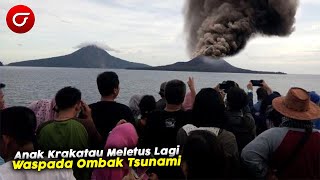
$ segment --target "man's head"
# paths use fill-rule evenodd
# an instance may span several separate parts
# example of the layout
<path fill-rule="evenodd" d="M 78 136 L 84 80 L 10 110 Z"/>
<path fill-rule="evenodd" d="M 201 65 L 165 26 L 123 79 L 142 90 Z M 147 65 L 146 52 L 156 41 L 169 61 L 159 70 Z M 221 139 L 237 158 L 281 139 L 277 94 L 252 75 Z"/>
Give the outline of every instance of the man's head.
<path fill-rule="evenodd" d="M 17 151 L 24 150 L 34 150 L 32 149 L 26 149 L 25 146 L 30 145 L 33 149 L 32 144 L 34 139 L 36 126 L 36 117 L 34 113 L 30 109 L 23 107 L 10 107 L 1 111 L 0 118 L 1 122 L 0 153 L 1 157 L 5 159 L 5 161 L 9 161 L 13 159 Z"/>
<path fill-rule="evenodd" d="M 268 96 L 268 92 L 263 88 L 258 88 L 256 92 L 257 94 L 258 101 L 262 101 Z"/>
<path fill-rule="evenodd" d="M 71 87 L 66 87 L 58 91 L 55 97 L 56 104 L 56 108 L 58 112 L 65 111 L 74 111 L 75 115 L 80 112 L 81 108 L 81 93 L 78 89 Z"/>
<path fill-rule="evenodd" d="M 227 96 L 227 104 L 230 109 L 231 110 L 235 110 L 235 111 L 243 109 L 244 107 L 248 105 L 249 101 L 248 95 L 246 93 L 243 89 L 236 87 L 229 89 Z"/>
<path fill-rule="evenodd" d="M 110 97 L 110 96 L 114 99 L 118 96 L 120 88 L 119 87 L 119 80 L 118 75 L 114 72 L 105 72 L 97 76 L 97 83 L 98 89 L 102 97 Z"/>
<path fill-rule="evenodd" d="M 1 83 L 0 84 L 0 110 L 4 109 L 5 107 L 4 93 L 3 93 L 2 89 L 5 88 L 5 84 Z"/>
<path fill-rule="evenodd" d="M 215 135 L 207 131 L 198 130 L 192 132 L 188 137 L 182 153 L 182 170 L 187 179 L 208 179 L 223 178 L 225 173 L 226 163 L 225 154 L 221 145 Z M 206 165 L 210 163 L 210 166 Z"/>
<path fill-rule="evenodd" d="M 165 97 L 167 101 L 167 104 L 174 105 L 181 105 L 183 102 L 185 97 L 186 91 L 186 87 L 185 83 L 179 80 L 174 80 L 167 82 L 165 89 Z"/>

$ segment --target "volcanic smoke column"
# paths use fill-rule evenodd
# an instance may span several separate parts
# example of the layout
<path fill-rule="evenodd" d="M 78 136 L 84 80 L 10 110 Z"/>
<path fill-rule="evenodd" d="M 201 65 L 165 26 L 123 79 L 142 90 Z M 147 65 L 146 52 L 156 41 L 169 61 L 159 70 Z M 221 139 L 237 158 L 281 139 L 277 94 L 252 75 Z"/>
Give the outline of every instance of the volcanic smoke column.
<path fill-rule="evenodd" d="M 218 57 L 231 56 L 236 54 L 244 48 L 248 40 L 255 34 L 283 36 L 289 36 L 294 30 L 295 16 L 298 5 L 298 0 L 186 0 L 185 11 L 185 29 L 187 33 L 188 49 L 191 56 L 194 57 L 201 55 L 207 56 Z"/>

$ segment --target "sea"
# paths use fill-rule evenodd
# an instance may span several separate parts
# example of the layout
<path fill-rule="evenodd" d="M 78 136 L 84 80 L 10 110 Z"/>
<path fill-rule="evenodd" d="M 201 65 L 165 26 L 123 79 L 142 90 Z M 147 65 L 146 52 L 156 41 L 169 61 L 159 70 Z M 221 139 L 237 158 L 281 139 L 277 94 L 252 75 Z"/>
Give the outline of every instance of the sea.
<path fill-rule="evenodd" d="M 309 91 L 315 91 L 320 93 L 320 84 L 319 86 L 320 75 L 297 75 L 293 74 L 283 75 L 245 74 L 216 73 L 194 72 L 153 71 L 135 70 L 101 69 L 69 68 L 26 67 L 0 67 L 0 82 L 5 83 L 7 87 L 4 89 L 5 95 L 5 99 L 7 107 L 14 106 L 27 106 L 32 102 L 36 100 L 53 98 L 58 90 L 67 86 L 72 86 L 78 88 L 82 93 L 83 100 L 89 104 L 100 100 L 100 96 L 97 89 L 96 80 L 97 74 L 107 71 L 113 71 L 118 74 L 120 81 L 120 93 L 117 101 L 124 104 L 128 104 L 130 99 L 134 95 L 153 95 L 156 99 L 160 98 L 158 94 L 161 83 L 167 81 L 174 79 L 178 79 L 187 82 L 188 77 L 194 77 L 197 91 L 201 90 L 202 88 L 213 87 L 225 80 L 232 80 L 238 83 L 241 87 L 246 89 L 246 86 L 250 80 L 265 80 L 273 90 L 280 92 L 284 96 L 290 87 L 301 87 Z"/>

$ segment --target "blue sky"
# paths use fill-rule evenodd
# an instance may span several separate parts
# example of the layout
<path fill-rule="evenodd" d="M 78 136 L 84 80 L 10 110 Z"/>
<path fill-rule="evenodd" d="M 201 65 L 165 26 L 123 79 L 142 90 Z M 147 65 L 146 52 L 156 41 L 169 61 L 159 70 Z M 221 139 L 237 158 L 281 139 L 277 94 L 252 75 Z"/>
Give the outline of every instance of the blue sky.
<path fill-rule="evenodd" d="M 12 62 L 31 59 L 35 59 L 68 54 L 76 50 L 79 45 L 95 43 L 110 50 L 110 54 L 127 60 L 144 63 L 151 65 L 160 65 L 189 60 L 186 50 L 185 35 L 183 31 L 183 16 L 182 11 L 184 0 L 76 0 L 48 0 L 44 1 L 36 0 L 1 0 L 0 5 L 0 60 L 6 64 Z M 251 40 L 244 51 L 233 57 L 225 58 L 228 62 L 239 67 L 258 70 L 281 71 L 290 73 L 319 74 L 320 60 L 320 0 L 300 0 L 300 5 L 297 16 L 296 31 L 289 37 L 284 38 L 272 37 L 257 37 Z M 8 28 L 5 21 L 6 14 L 10 8 L 18 4 L 24 4 L 32 8 L 36 16 L 36 24 L 30 32 L 21 35 L 11 32 Z"/>

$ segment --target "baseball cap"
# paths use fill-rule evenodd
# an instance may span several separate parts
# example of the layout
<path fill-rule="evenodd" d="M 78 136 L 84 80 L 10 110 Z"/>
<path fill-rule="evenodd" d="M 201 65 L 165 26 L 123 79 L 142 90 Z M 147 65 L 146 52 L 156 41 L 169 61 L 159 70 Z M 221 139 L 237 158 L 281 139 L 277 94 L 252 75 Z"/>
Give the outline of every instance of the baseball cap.
<path fill-rule="evenodd" d="M 0 89 L 5 88 L 6 85 L 2 83 L 0 83 Z"/>

